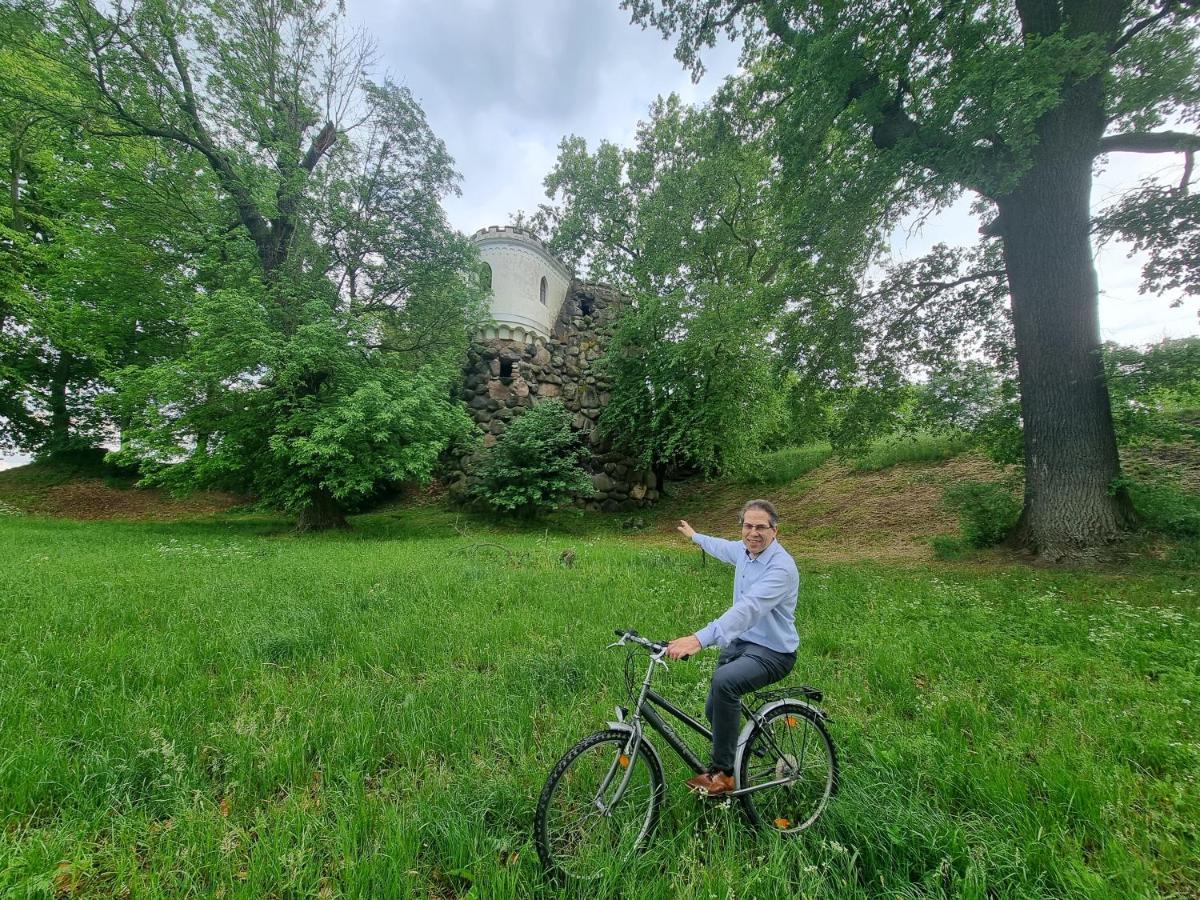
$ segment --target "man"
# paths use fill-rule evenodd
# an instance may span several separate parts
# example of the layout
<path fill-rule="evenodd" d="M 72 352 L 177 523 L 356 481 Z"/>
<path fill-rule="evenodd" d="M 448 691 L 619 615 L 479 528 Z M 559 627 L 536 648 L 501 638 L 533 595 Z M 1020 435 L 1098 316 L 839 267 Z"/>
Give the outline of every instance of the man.
<path fill-rule="evenodd" d="M 678 637 L 667 645 L 667 656 L 676 660 L 716 644 L 721 650 L 704 710 L 713 730 L 712 762 L 709 771 L 688 780 L 688 787 L 714 797 L 735 789 L 733 769 L 737 738 L 741 727 L 740 696 L 783 679 L 794 666 L 799 640 L 794 621 L 800 579 L 793 559 L 776 540 L 778 516 L 771 502 L 756 499 L 748 501 L 741 510 L 742 541 L 729 541 L 697 533 L 686 521 L 681 521 L 677 529 L 713 557 L 736 566 L 732 608 L 690 636 Z"/>

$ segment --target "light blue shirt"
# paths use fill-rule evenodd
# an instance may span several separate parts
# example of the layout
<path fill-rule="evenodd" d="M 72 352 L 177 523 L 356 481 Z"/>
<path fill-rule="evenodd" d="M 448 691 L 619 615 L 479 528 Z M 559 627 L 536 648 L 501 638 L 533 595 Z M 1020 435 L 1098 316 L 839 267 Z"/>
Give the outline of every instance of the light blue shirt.
<path fill-rule="evenodd" d="M 722 648 L 739 638 L 782 653 L 794 652 L 800 644 L 795 622 L 800 577 L 794 560 L 776 540 L 756 558 L 752 558 L 741 541 L 730 541 L 697 533 L 691 539 L 711 556 L 735 566 L 733 605 L 728 611 L 695 633 L 703 648 L 716 645 Z"/>

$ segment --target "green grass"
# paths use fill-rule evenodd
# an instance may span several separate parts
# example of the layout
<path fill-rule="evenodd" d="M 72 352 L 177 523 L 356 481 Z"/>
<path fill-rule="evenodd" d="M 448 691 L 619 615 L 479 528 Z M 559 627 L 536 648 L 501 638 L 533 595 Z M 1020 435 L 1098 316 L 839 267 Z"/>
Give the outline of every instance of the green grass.
<path fill-rule="evenodd" d="M 452 516 L 433 510 L 363 518 L 354 534 L 298 537 L 276 520 L 246 516 L 196 525 L 79 524 L 0 516 L 0 896 L 281 897 L 535 896 L 546 893 L 529 832 L 538 791 L 555 760 L 582 735 L 602 727 L 622 697 L 621 654 L 601 649 L 616 625 L 667 638 L 722 612 L 730 589 L 730 570 L 700 563 L 690 551 L 651 548 L 601 533 L 458 533 Z M 803 571 L 798 679 L 824 688 L 843 765 L 843 791 L 816 828 L 787 844 L 745 829 L 736 809 L 706 807 L 684 792 L 682 766 L 669 754 L 667 803 L 653 847 L 589 897 L 1197 896 L 1195 848 L 1200 840 L 1200 615 L 1195 584 L 1169 572 L 1144 575 L 804 564 Z M 662 676 L 663 691 L 698 711 L 713 663 L 711 652 Z M 573 569 L 559 564 L 567 546 L 576 551 Z"/>
<path fill-rule="evenodd" d="M 968 443 L 965 436 L 922 433 L 892 435 L 876 442 L 847 462 L 854 471 L 877 471 L 908 462 L 934 462 L 952 458 L 967 449 Z"/>
<path fill-rule="evenodd" d="M 818 443 L 799 447 L 790 447 L 769 453 L 755 459 L 751 471 L 741 478 L 741 483 L 754 485 L 775 486 L 786 484 L 799 479 L 828 460 L 833 453 L 829 443 Z"/>

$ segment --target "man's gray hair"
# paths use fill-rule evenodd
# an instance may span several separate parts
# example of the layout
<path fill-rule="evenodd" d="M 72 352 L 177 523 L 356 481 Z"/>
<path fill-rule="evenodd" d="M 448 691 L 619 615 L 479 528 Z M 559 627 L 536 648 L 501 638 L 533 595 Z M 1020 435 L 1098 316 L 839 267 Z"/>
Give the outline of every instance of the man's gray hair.
<path fill-rule="evenodd" d="M 741 509 L 739 516 L 739 523 L 744 522 L 744 514 L 751 509 L 757 509 L 763 511 L 768 515 L 770 524 L 773 528 L 777 526 L 779 518 L 776 510 L 772 503 L 764 499 L 753 499 L 746 502 Z"/>

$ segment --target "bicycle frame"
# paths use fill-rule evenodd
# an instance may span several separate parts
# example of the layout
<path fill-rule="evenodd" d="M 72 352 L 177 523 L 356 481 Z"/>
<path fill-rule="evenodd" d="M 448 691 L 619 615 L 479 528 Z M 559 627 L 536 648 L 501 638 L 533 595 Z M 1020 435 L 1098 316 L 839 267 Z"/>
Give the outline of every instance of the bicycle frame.
<path fill-rule="evenodd" d="M 691 769 L 698 774 L 707 769 L 664 718 L 653 708 L 658 707 L 709 741 L 713 740 L 711 730 L 652 689 L 651 686 L 655 665 L 667 666 L 662 659 L 663 651 L 650 653 L 650 660 L 630 719 L 626 721 L 627 709 L 617 706 L 618 721 L 610 724 L 631 731 L 624 753 L 615 760 L 596 795 L 594 803 L 602 813 L 621 799 L 631 775 L 645 734 L 643 720 L 650 725 Z M 735 797 L 791 783 L 795 780 L 794 776 L 728 792 L 724 797 Z M 611 800 L 604 804 L 601 799 L 621 766 L 626 770 Z M 756 723 L 762 721 L 757 713 L 741 700 L 741 707 L 745 716 Z"/>

